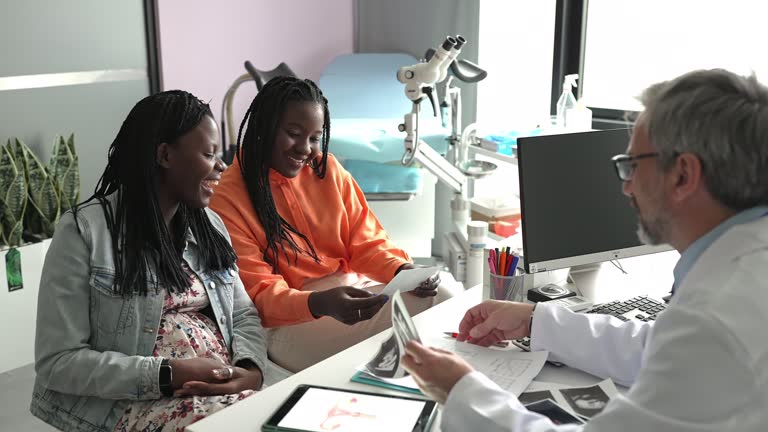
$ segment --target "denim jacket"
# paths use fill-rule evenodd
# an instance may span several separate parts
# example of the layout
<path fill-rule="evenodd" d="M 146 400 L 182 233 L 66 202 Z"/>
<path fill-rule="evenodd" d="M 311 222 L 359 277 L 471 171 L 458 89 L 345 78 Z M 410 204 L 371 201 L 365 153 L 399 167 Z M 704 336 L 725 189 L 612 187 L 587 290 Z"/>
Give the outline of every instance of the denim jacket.
<path fill-rule="evenodd" d="M 37 373 L 30 412 L 44 421 L 58 428 L 69 431 L 111 431 L 131 401 L 162 398 L 159 386 L 159 373 L 161 358 L 152 356 L 160 323 L 166 291 L 162 288 L 156 293 L 151 287 L 147 296 L 134 295 L 126 299 L 112 291 L 115 271 L 111 238 L 101 205 L 95 202 L 81 208 L 77 215 L 81 233 L 77 230 L 72 212 L 65 212 L 57 226 L 44 264 L 39 292 L 35 349 L 35 367 Z M 264 374 L 266 359 L 266 338 L 258 313 L 243 286 L 236 270 L 210 271 L 202 266 L 198 246 L 189 230 L 183 257 L 205 286 L 216 321 L 230 351 L 232 364 L 244 359 L 252 360 Z M 213 225 L 229 240 L 228 234 L 220 218 L 212 211 L 206 210 Z M 148 280 L 156 277 L 152 270 L 148 270 Z"/>

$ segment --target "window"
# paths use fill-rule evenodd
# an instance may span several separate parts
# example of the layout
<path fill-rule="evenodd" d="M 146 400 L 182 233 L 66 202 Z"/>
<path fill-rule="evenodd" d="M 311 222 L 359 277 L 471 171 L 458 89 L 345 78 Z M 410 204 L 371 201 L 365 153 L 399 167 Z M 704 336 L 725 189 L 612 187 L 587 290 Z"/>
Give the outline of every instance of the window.
<path fill-rule="evenodd" d="M 550 98 L 552 74 L 553 42 L 555 23 L 555 0 L 520 1 L 498 0 L 483 0 L 480 5 L 478 64 L 488 71 L 488 77 L 478 83 L 477 110 L 478 135 L 497 134 L 513 130 L 528 130 L 544 122 L 549 122 Z M 474 181 L 473 196 L 498 198 L 501 190 L 505 199 L 516 200 L 518 186 L 516 166 L 480 156 L 477 159 L 487 159 L 500 167 L 488 177 Z"/>
<path fill-rule="evenodd" d="M 625 111 L 635 111 L 643 109 L 636 98 L 645 88 L 654 83 L 670 79 L 692 70 L 706 68 L 722 68 L 747 75 L 754 71 L 762 82 L 768 82 L 768 57 L 765 53 L 765 42 L 768 38 L 768 28 L 765 24 L 764 0 L 699 1 L 695 0 L 647 0 L 640 2 L 605 0 L 589 0 L 587 6 L 586 32 L 583 66 L 583 76 L 579 83 L 587 106 Z"/>
<path fill-rule="evenodd" d="M 555 13 L 555 0 L 519 1 L 489 0 L 480 2 L 478 64 L 489 72 L 487 78 L 478 83 L 477 117 L 480 128 L 494 131 L 533 127 L 544 119 L 548 121 L 551 86 Z"/>

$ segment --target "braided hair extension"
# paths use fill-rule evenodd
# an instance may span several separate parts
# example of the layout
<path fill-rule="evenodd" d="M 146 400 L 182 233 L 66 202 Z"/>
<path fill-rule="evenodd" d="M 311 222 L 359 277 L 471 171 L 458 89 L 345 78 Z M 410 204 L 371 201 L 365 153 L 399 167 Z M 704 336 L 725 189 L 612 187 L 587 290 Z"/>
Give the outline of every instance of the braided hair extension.
<path fill-rule="evenodd" d="M 309 164 L 319 178 L 325 178 L 330 132 L 330 118 L 327 101 L 316 84 L 311 80 L 292 77 L 276 77 L 269 81 L 259 92 L 250 105 L 241 124 L 238 135 L 237 158 L 254 209 L 265 231 L 267 243 L 264 259 L 273 266 L 273 271 L 278 274 L 278 245 L 290 263 L 286 246 L 286 242 L 294 255 L 295 264 L 299 252 L 307 254 L 319 262 L 317 254 L 309 239 L 279 215 L 274 202 L 269 181 L 269 172 L 274 143 L 276 139 L 278 126 L 289 102 L 315 102 L 323 108 L 324 114 L 323 134 L 321 144 L 322 156 Z M 304 249 L 298 245 L 293 236 L 299 237 L 305 245 Z"/>
<path fill-rule="evenodd" d="M 76 213 L 91 201 L 96 200 L 102 207 L 111 237 L 115 268 L 114 292 L 127 298 L 134 294 L 147 295 L 149 284 L 154 285 L 155 293 L 161 285 L 171 292 L 182 292 L 191 286 L 191 281 L 182 268 L 182 255 L 188 227 L 198 243 L 201 256 L 200 262 L 211 270 L 233 269 L 237 257 L 232 247 L 223 235 L 212 225 L 204 208 L 194 209 L 180 203 L 172 223 L 173 237 L 164 220 L 158 198 L 159 167 L 156 156 L 160 143 L 172 143 L 198 126 L 206 116 L 213 117 L 209 106 L 190 93 L 178 90 L 154 94 L 139 101 L 129 113 L 109 149 L 107 167 L 98 182 L 93 195 L 73 208 L 77 229 L 81 230 Z M 154 269 L 157 276 L 153 281 L 149 279 L 150 269 Z M 116 193 L 115 205 L 107 197 Z"/>

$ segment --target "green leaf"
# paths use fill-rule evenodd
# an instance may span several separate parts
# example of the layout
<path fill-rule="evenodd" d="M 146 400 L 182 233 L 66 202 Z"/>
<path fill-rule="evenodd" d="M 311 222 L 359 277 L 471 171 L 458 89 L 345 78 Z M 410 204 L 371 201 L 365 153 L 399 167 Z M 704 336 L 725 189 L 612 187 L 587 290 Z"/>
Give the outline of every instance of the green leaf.
<path fill-rule="evenodd" d="M 64 172 L 68 169 L 70 162 L 70 157 L 68 148 L 63 137 L 59 136 L 58 141 L 54 145 L 52 154 L 49 163 L 49 171 L 55 180 L 62 177 Z"/>
<path fill-rule="evenodd" d="M 67 146 L 71 155 L 75 158 L 76 158 L 76 154 L 74 139 L 74 133 L 71 133 L 67 141 Z"/>
<path fill-rule="evenodd" d="M 64 212 L 76 204 L 79 199 L 79 189 L 80 185 L 79 166 L 77 157 L 74 153 L 74 134 L 71 134 L 66 142 L 63 137 L 59 137 L 54 145 L 53 152 L 49 165 L 49 170 L 59 198 L 60 206 L 60 213 Z"/>
<path fill-rule="evenodd" d="M 12 145 L 9 139 L 9 147 L 16 163 L 17 169 L 24 174 L 25 178 L 27 177 L 27 167 L 28 163 L 25 149 L 28 147 L 18 138 L 14 138 Z"/>
<path fill-rule="evenodd" d="M 24 175 L 17 167 L 10 142 L 5 146 L 0 147 L 0 201 L 2 201 L 2 219 L 0 222 L 3 226 L 4 242 L 9 245 L 18 245 L 21 241 L 21 232 L 23 228 L 22 222 L 27 201 L 27 183 Z"/>
<path fill-rule="evenodd" d="M 10 246 L 19 246 L 22 241 L 23 222 L 20 220 L 12 227 L 10 231 L 6 237 L 7 243 Z"/>
<path fill-rule="evenodd" d="M 76 204 L 79 200 L 80 177 L 79 176 L 79 164 L 76 155 L 61 180 L 60 188 L 59 192 L 61 208 L 61 214 Z"/>
<path fill-rule="evenodd" d="M 52 178 L 48 173 L 45 167 L 31 151 L 27 150 L 28 169 L 29 181 L 30 185 L 29 192 L 29 197 L 39 211 L 43 225 L 43 233 L 50 234 L 45 225 L 52 223 L 54 224 L 58 221 L 60 208 L 58 194 Z"/>
<path fill-rule="evenodd" d="M 5 205 L 4 218 L 14 222 L 22 217 L 26 201 L 26 183 L 23 174 L 19 172 L 9 147 L 2 147 L 2 155 L 0 155 L 0 199 Z"/>
<path fill-rule="evenodd" d="M 3 245 L 7 245 L 7 242 L 5 238 L 4 231 L 4 224 L 2 223 L 5 212 L 5 207 L 4 203 L 0 200 L 0 246 Z"/>

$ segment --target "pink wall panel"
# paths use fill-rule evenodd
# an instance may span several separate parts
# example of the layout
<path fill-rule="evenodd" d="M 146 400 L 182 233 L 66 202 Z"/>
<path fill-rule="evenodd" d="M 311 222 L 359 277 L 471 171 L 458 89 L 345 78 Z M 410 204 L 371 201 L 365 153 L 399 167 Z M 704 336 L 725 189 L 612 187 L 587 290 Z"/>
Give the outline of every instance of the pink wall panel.
<path fill-rule="evenodd" d="M 318 80 L 321 72 L 336 55 L 352 53 L 353 49 L 354 0 L 226 0 L 220 1 L 188 0 L 162 0 L 158 2 L 160 41 L 164 89 L 184 89 L 211 103 L 211 107 L 218 120 L 223 95 L 236 78 L 246 72 L 243 66 L 244 60 L 250 60 L 257 69 L 271 69 L 284 60 L 300 77 Z M 250 82 L 242 85 L 238 91 L 234 103 L 234 117 L 238 125 L 256 92 L 255 84 Z"/>

